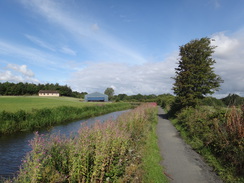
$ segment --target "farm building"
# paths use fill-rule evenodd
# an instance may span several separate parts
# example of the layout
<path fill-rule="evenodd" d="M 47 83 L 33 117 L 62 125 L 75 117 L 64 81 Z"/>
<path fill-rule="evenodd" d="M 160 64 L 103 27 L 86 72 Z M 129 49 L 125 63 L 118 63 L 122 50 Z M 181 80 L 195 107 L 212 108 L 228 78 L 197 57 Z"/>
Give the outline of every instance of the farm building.
<path fill-rule="evenodd" d="M 85 95 L 85 101 L 90 102 L 107 102 L 108 100 L 108 95 L 103 94 L 96 92 L 94 93 L 93 93 Z"/>
<path fill-rule="evenodd" d="M 52 90 L 40 90 L 38 94 L 40 96 L 52 96 L 59 97 L 60 95 L 58 91 Z"/>

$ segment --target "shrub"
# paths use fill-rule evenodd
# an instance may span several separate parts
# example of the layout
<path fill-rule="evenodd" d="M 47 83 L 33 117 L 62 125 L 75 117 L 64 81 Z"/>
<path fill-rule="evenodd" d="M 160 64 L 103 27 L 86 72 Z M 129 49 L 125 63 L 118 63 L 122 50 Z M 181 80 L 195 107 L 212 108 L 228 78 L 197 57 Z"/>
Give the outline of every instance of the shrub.
<path fill-rule="evenodd" d="M 167 111 L 169 111 L 172 106 L 173 102 L 174 102 L 175 98 L 173 95 L 169 94 L 162 94 L 164 95 L 160 95 L 158 98 L 158 102 L 157 103 Z"/>
<path fill-rule="evenodd" d="M 244 108 L 240 109 L 233 107 L 227 110 L 218 110 L 218 111 L 211 107 L 202 107 L 190 108 L 185 108 L 179 113 L 177 117 L 178 123 L 185 132 L 186 130 L 188 138 L 190 138 L 190 143 L 193 147 L 195 149 L 200 152 L 204 152 L 203 149 L 208 148 L 211 152 L 225 168 L 226 170 L 230 170 L 232 173 L 232 179 L 226 178 L 224 173 L 219 173 L 228 181 L 239 180 L 243 174 L 244 156 Z"/>
<path fill-rule="evenodd" d="M 206 97 L 200 101 L 200 105 L 203 105 L 217 107 L 224 107 L 225 105 L 222 100 L 214 98 L 215 97 Z"/>
<path fill-rule="evenodd" d="M 221 99 L 224 103 L 226 106 L 234 106 L 232 105 L 237 106 L 244 105 L 244 97 L 240 97 L 239 95 L 235 94 L 230 94 L 226 97 Z"/>

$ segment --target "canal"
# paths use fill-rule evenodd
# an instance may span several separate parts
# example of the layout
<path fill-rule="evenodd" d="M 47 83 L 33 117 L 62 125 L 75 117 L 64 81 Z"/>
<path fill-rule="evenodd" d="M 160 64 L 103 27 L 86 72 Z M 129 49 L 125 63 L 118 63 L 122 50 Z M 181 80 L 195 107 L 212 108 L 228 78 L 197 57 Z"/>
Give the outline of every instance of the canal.
<path fill-rule="evenodd" d="M 27 152 L 31 150 L 30 146 L 29 145 L 29 141 L 34 138 L 34 133 L 32 132 L 23 132 L 15 134 L 0 136 L 0 177 L 12 177 L 18 171 L 21 164 L 21 160 L 23 159 Z M 38 130 L 39 134 L 53 134 L 57 133 L 64 134 L 68 136 L 72 133 L 76 133 L 81 126 L 81 124 L 86 123 L 89 127 L 93 124 L 98 121 L 103 122 L 110 119 L 115 119 L 120 115 L 125 112 L 129 111 L 130 110 L 126 110 L 124 111 L 119 111 L 96 117 L 78 121 L 65 124 L 61 125 L 58 125 L 48 129 Z"/>

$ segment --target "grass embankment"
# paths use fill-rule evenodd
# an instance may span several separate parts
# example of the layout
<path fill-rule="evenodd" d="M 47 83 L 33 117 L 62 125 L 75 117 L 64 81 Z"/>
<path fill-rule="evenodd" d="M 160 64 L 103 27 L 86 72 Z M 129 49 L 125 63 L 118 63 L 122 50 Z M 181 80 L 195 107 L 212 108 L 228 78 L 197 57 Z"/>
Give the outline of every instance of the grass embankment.
<path fill-rule="evenodd" d="M 4 97 L 1 101 L 5 99 L 5 104 L 7 103 L 6 101 L 12 101 L 6 105 L 13 107 L 15 112 L 8 112 L 12 109 L 7 107 L 7 111 L 4 110 L 0 111 L 0 134 L 7 134 L 14 133 L 20 131 L 30 131 L 37 130 L 44 127 L 48 127 L 70 121 L 87 118 L 104 114 L 115 111 L 127 109 L 131 108 L 131 105 L 128 103 L 93 103 L 94 104 L 86 103 L 82 103 L 72 98 L 44 98 L 20 97 L 12 98 Z M 15 110 L 22 104 L 23 106 L 21 110 Z"/>
<path fill-rule="evenodd" d="M 32 182 L 89 182 L 93 183 L 98 182 L 146 182 L 162 183 L 167 181 L 163 174 L 162 168 L 159 164 L 160 158 L 155 131 L 155 127 L 157 122 L 157 106 L 154 104 L 145 104 L 125 114 L 124 114 L 115 121 L 108 121 L 104 123 L 97 123 L 92 127 L 83 127 L 79 130 L 79 134 L 75 137 L 71 139 L 60 135 L 44 136 L 36 134 L 35 138 L 31 142 L 32 150 L 23 161 L 22 167 L 17 177 L 12 181 L 17 183 Z"/>
<path fill-rule="evenodd" d="M 181 136 L 185 139 L 187 143 L 191 145 L 193 149 L 200 153 L 205 159 L 214 169 L 221 178 L 226 182 L 235 183 L 244 182 L 244 109 L 240 109 L 234 107 L 229 109 L 225 108 L 218 108 L 218 109 L 208 106 L 202 106 L 194 108 L 188 108 L 181 111 L 177 116 L 178 117 L 172 120 L 177 129 L 181 132 Z"/>

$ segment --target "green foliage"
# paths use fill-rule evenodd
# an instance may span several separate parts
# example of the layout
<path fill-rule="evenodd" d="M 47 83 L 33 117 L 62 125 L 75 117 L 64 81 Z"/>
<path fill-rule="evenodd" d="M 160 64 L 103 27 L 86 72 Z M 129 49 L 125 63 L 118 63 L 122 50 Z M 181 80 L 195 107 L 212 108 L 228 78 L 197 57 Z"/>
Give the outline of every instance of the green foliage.
<path fill-rule="evenodd" d="M 125 101 L 126 100 L 128 96 L 125 94 L 120 94 L 116 96 L 114 96 L 115 101 L 117 102 L 121 101 Z"/>
<path fill-rule="evenodd" d="M 121 101 L 130 102 L 156 102 L 158 101 L 158 97 L 160 97 L 153 94 L 148 95 L 144 95 L 140 94 L 134 95 L 129 96 L 125 94 L 118 94 L 120 95 L 116 95 L 112 98 L 117 102 Z"/>
<path fill-rule="evenodd" d="M 202 38 L 199 40 L 197 39 L 193 40 L 186 44 L 180 47 L 180 52 L 179 56 L 181 57 L 179 61 L 178 66 L 175 70 L 176 70 L 176 77 L 173 78 L 175 81 L 173 89 L 175 94 L 177 95 L 177 100 L 180 101 L 181 108 L 188 106 L 195 106 L 199 99 L 203 98 L 205 95 L 214 93 L 214 91 L 218 89 L 222 81 L 220 77 L 214 73 L 214 68 L 211 66 L 216 62 L 211 57 L 212 54 L 215 47 L 211 46 L 211 42 L 209 38 Z"/>
<path fill-rule="evenodd" d="M 19 82 L 21 83 L 12 83 L 8 82 L 2 83 L 0 81 L 0 95 L 15 95 L 13 96 L 20 95 L 37 95 L 40 90 L 55 90 L 59 91 L 61 96 L 69 96 L 83 98 L 86 93 L 87 92 L 85 92 L 80 93 L 76 91 L 74 93 L 69 86 L 65 85 L 64 86 L 57 84 L 59 83 L 53 84 L 48 83 L 46 84 L 41 84 L 25 83 Z"/>
<path fill-rule="evenodd" d="M 101 182 L 159 182 L 168 182 L 163 175 L 161 167 L 159 165 L 159 159 L 152 161 L 148 154 L 152 150 L 148 148 L 153 140 L 154 154 L 157 158 L 158 151 L 156 145 L 155 129 L 157 109 L 156 105 L 152 104 L 145 104 L 123 115 L 116 121 L 108 121 L 104 123 L 97 123 L 91 128 L 85 126 L 80 129 L 77 136 L 70 138 L 64 137 L 60 135 L 53 135 L 49 137 L 36 134 L 35 138 L 31 141 L 32 151 L 28 154 L 24 160 L 18 175 L 12 180 L 5 181 L 18 183 L 31 182 Z M 140 134 L 137 132 L 140 126 Z M 153 170 L 148 170 L 149 166 Z"/>
<path fill-rule="evenodd" d="M 232 105 L 237 106 L 244 105 L 244 97 L 240 97 L 239 95 L 235 94 L 230 94 L 226 97 L 221 99 L 224 103 L 226 106 L 234 106 Z"/>
<path fill-rule="evenodd" d="M 104 92 L 104 94 L 108 95 L 108 99 L 111 100 L 113 98 L 114 94 L 114 89 L 112 88 L 107 88 Z"/>
<path fill-rule="evenodd" d="M 244 155 L 244 108 L 242 111 L 234 107 L 228 110 L 224 108 L 221 110 L 216 110 L 211 107 L 206 107 L 200 106 L 202 107 L 191 108 L 193 107 L 186 108 L 179 113 L 177 117 L 177 125 L 181 131 L 184 131 L 184 133 L 192 147 L 203 155 L 204 155 L 208 162 L 212 164 L 217 171 L 220 176 L 227 182 L 242 182 L 244 179 L 243 175 Z"/>
<path fill-rule="evenodd" d="M 210 106 L 217 107 L 225 107 L 225 105 L 222 101 L 222 100 L 214 98 L 215 97 L 207 97 L 203 98 L 202 100 L 200 100 L 199 104 L 202 105 Z"/>
<path fill-rule="evenodd" d="M 158 105 L 159 105 L 165 109 L 167 111 L 169 111 L 172 106 L 172 105 L 175 100 L 175 96 L 174 96 L 170 94 L 163 94 L 158 96 L 158 102 L 157 100 Z"/>
<path fill-rule="evenodd" d="M 84 100 L 85 95 L 89 94 L 86 92 L 81 92 L 73 91 L 72 93 L 72 97 L 79 98 L 83 98 Z"/>
<path fill-rule="evenodd" d="M 111 104 L 102 104 L 92 105 L 80 107 L 62 106 L 54 108 L 45 108 L 33 110 L 32 112 L 27 112 L 22 110 L 15 112 L 8 112 L 4 111 L 0 112 L 0 134 L 7 134 L 14 133 L 20 131 L 30 131 L 41 128 L 46 127 L 50 127 L 50 126 L 66 122 L 80 119 L 84 119 L 86 118 L 100 115 L 115 111 L 127 109 L 131 108 L 131 105 L 128 103 L 115 103 Z"/>

